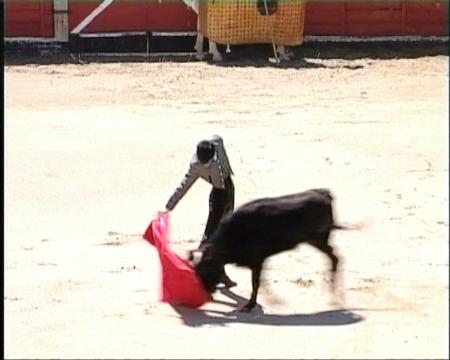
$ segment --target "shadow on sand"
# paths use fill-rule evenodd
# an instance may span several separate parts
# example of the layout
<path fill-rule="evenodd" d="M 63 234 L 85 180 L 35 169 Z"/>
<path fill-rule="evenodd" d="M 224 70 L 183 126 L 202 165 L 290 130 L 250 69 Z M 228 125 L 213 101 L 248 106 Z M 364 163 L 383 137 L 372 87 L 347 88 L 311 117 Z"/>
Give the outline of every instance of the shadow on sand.
<path fill-rule="evenodd" d="M 271 45 L 263 44 L 232 46 L 232 53 L 226 54 L 224 45 L 219 47 L 224 57 L 224 61 L 220 63 L 213 63 L 208 61 L 212 66 L 225 67 L 255 67 L 259 68 L 270 67 L 285 69 L 332 68 L 343 68 L 354 70 L 364 68 L 363 64 L 324 64 L 319 62 L 323 60 L 341 60 L 352 61 L 362 59 L 366 61 L 370 60 L 383 59 L 413 59 L 428 56 L 448 56 L 449 50 L 448 41 L 440 42 L 394 42 L 344 43 L 306 43 L 291 49 L 294 57 L 291 61 L 283 62 L 278 65 L 271 64 L 267 59 L 273 56 L 273 50 Z M 126 56 L 116 57 L 101 57 L 72 54 L 68 52 L 46 56 L 42 56 L 5 50 L 4 65 L 19 65 L 38 64 L 42 65 L 61 64 L 113 63 L 130 62 L 137 63 L 142 62 L 147 63 L 158 62 L 186 62 L 197 61 L 194 56 L 176 57 L 164 56 L 151 58 Z M 187 49 L 188 52 L 194 49 Z"/>
<path fill-rule="evenodd" d="M 204 325 L 224 325 L 228 323 L 240 323 L 266 325 L 289 326 L 337 326 L 354 324 L 363 321 L 364 317 L 352 311 L 345 309 L 339 309 L 308 314 L 264 314 L 263 310 L 259 304 L 249 313 L 242 313 L 238 311 L 247 301 L 246 299 L 229 290 L 224 289 L 220 292 L 234 301 L 214 301 L 214 302 L 235 307 L 231 312 L 227 312 L 212 310 L 203 310 L 190 308 L 179 305 L 173 305 L 174 310 L 180 315 L 185 325 L 193 327 L 198 327 Z"/>

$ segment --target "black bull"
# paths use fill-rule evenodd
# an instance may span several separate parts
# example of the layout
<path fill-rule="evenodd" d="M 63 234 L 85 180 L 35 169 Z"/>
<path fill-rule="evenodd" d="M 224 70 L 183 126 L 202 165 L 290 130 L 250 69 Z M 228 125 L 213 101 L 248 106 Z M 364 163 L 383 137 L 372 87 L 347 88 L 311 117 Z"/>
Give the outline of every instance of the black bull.
<path fill-rule="evenodd" d="M 301 243 L 308 243 L 327 255 L 331 263 L 332 285 L 334 290 L 335 278 L 339 260 L 329 242 L 329 236 L 332 230 L 348 228 L 334 223 L 332 209 L 333 199 L 328 189 L 313 189 L 299 193 L 272 198 L 265 198 L 252 201 L 242 206 L 224 219 L 219 228 L 212 236 L 210 244 L 204 250 L 191 251 L 191 260 L 194 259 L 195 270 L 207 291 L 214 292 L 222 276 L 222 269 L 225 264 L 233 264 L 250 268 L 252 272 L 252 292 L 250 300 L 241 311 L 250 311 L 256 304 L 257 294 L 260 283 L 260 277 L 264 261 L 270 256 L 295 247 Z"/>

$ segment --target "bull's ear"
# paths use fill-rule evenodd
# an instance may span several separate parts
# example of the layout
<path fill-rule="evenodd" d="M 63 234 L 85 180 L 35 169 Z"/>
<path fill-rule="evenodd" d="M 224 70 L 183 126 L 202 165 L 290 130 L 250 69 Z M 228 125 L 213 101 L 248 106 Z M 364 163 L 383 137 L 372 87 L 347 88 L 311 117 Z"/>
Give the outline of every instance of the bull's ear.
<path fill-rule="evenodd" d="M 190 262 L 194 267 L 198 265 L 202 259 L 203 255 L 203 252 L 199 250 L 192 250 L 190 251 L 189 260 Z"/>

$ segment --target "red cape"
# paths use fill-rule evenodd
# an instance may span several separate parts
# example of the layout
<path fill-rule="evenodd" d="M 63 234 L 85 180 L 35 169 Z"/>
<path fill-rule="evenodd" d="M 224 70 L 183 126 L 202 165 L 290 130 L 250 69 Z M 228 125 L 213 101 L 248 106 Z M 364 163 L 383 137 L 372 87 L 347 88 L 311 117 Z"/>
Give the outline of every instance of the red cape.
<path fill-rule="evenodd" d="M 161 301 L 176 305 L 180 304 L 196 308 L 211 300 L 211 296 L 203 287 L 201 282 L 188 261 L 182 258 L 168 248 L 169 236 L 169 213 L 164 213 L 159 215 L 151 221 L 143 237 L 146 240 L 156 248 L 158 252 L 161 264 L 162 272 L 162 292 Z"/>

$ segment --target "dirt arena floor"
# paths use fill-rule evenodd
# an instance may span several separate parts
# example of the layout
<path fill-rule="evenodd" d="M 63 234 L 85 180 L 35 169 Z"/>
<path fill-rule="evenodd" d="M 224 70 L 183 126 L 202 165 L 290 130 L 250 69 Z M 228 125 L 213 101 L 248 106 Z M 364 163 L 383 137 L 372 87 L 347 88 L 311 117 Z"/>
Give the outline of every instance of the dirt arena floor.
<path fill-rule="evenodd" d="M 296 61 L 278 68 L 267 64 L 267 58 L 238 60 L 221 66 L 203 62 L 158 60 L 122 61 L 47 61 L 5 60 L 5 358 L 337 358 L 405 358 L 448 359 L 449 244 L 448 239 L 448 97 L 448 45 L 343 46 L 331 45 L 298 49 Z M 336 305 L 326 285 L 328 263 L 322 254 L 306 245 L 269 259 L 257 309 L 248 315 L 236 312 L 250 294 L 250 271 L 230 265 L 226 269 L 239 285 L 230 292 L 216 292 L 213 301 L 196 310 L 159 302 L 160 266 L 157 251 L 140 237 L 151 219 L 163 206 L 183 176 L 197 141 L 213 132 L 223 135 L 234 170 L 237 206 L 258 197 L 281 195 L 314 187 L 328 187 L 334 192 L 336 220 L 349 223 L 367 220 L 368 226 L 363 231 L 335 232 L 331 240 L 342 258 L 342 283 L 346 298 Z M 207 215 L 208 184 L 199 180 L 172 213 L 172 246 L 181 256 L 198 245 Z"/>

